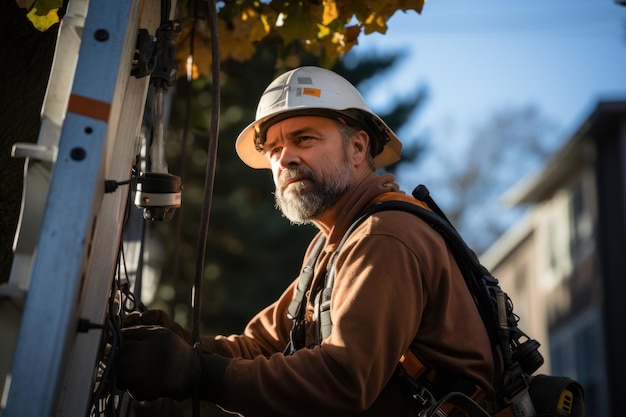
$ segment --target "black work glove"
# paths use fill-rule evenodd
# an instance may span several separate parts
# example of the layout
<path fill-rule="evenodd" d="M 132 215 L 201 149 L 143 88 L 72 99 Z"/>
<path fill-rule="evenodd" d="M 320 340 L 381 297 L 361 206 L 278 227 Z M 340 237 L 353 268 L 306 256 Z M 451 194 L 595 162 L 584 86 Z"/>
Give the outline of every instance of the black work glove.
<path fill-rule="evenodd" d="M 195 387 L 198 391 L 199 398 L 217 403 L 222 399 L 224 373 L 230 359 L 213 354 L 197 352 L 180 337 L 170 330 L 160 326 L 137 326 L 122 330 L 123 340 L 115 360 L 117 388 L 127 390 L 134 399 L 140 401 L 152 401 L 161 397 L 169 398 L 180 401 L 192 396 Z"/>
<path fill-rule="evenodd" d="M 148 310 L 142 313 L 138 312 L 132 312 L 124 318 L 123 327 L 125 328 L 130 327 L 147 325 L 164 327 L 170 330 L 187 342 L 189 345 L 193 345 L 191 333 L 173 320 L 165 311 L 156 309 L 154 310 Z"/>
<path fill-rule="evenodd" d="M 201 377 L 201 362 L 199 356 L 189 344 L 168 329 L 158 326 L 138 326 L 122 330 L 123 340 L 120 348 L 116 355 L 116 381 L 118 388 L 128 391 L 135 400 L 142 401 L 151 401 L 161 397 L 165 397 L 180 401 L 191 396 L 194 385 Z"/>

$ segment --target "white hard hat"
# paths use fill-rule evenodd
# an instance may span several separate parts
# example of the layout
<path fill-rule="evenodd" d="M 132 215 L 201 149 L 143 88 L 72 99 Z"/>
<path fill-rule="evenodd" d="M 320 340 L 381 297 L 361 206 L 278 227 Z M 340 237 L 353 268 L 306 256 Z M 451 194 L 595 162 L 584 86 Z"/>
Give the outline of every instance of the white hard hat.
<path fill-rule="evenodd" d="M 376 168 L 384 167 L 400 160 L 401 143 L 396 135 L 381 118 L 372 112 L 357 89 L 348 81 L 332 71 L 317 67 L 305 66 L 286 72 L 274 80 L 263 93 L 258 104 L 255 121 L 248 125 L 239 135 L 236 141 L 236 150 L 242 161 L 252 168 L 271 168 L 268 159 L 258 150 L 257 137 L 264 134 L 268 126 L 263 123 L 272 119 L 271 124 L 290 117 L 303 115 L 347 118 L 366 130 L 372 142 L 370 146 L 374 149 L 374 164 Z M 377 149 L 377 142 L 382 146 Z M 264 142 L 264 136 L 259 139 Z"/>

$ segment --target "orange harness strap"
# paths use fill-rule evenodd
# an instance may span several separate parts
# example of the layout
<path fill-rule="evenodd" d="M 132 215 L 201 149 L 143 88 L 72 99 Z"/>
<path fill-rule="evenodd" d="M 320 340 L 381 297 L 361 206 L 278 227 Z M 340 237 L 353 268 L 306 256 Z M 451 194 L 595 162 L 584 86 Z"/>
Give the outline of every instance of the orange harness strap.
<path fill-rule="evenodd" d="M 430 383 L 436 383 L 437 377 L 437 370 L 424 364 L 409 348 L 400 358 L 399 362 L 408 376 L 415 380 L 419 380 L 420 378 L 424 378 Z M 470 387 L 469 384 L 464 389 L 458 390 L 479 404 L 485 400 L 486 396 L 485 392 L 478 386 L 474 384 Z M 461 409 L 450 404 L 444 404 L 441 408 L 450 416 L 462 416 L 467 415 Z M 506 409 L 501 411 L 503 413 L 496 416 L 498 417 L 514 417 L 510 413 L 505 413 Z"/>
<path fill-rule="evenodd" d="M 379 195 L 371 201 L 374 203 L 377 203 L 385 201 L 402 201 L 411 203 L 422 207 L 426 209 L 431 210 L 426 203 L 404 193 L 400 192 L 386 192 Z"/>
<path fill-rule="evenodd" d="M 418 379 L 425 374 L 428 369 L 417 357 L 410 349 L 408 349 L 400 358 L 399 362 L 402 366 L 407 374 L 409 376 L 414 379 Z"/>

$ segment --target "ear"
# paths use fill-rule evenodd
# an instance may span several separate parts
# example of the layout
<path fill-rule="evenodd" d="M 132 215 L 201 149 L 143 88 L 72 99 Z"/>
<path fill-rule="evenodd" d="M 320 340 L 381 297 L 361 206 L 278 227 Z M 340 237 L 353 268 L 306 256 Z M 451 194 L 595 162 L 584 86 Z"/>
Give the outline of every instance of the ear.
<path fill-rule="evenodd" d="M 370 139 L 368 134 L 363 130 L 359 130 L 351 139 L 351 143 L 353 151 L 352 155 L 352 159 L 355 166 L 359 165 L 367 160 L 367 156 L 369 141 Z"/>

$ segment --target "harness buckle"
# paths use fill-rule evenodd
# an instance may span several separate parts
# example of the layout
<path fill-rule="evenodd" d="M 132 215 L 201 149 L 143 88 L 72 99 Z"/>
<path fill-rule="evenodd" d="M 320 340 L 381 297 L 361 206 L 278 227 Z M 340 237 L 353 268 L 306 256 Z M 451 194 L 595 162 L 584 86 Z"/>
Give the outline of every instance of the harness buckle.
<path fill-rule="evenodd" d="M 419 416 L 423 416 L 423 413 L 427 411 L 432 405 L 436 403 L 436 400 L 430 391 L 417 381 L 412 378 L 408 377 L 403 379 L 408 386 L 408 390 L 410 398 L 417 403 L 418 409 L 421 410 Z M 440 417 L 446 417 L 445 414 Z"/>
<path fill-rule="evenodd" d="M 520 366 L 516 364 L 511 373 L 511 381 L 505 388 L 506 394 L 504 398 L 505 403 L 512 405 L 516 416 L 531 416 L 536 414 L 535 409 L 529 394 L 529 383 Z"/>
<path fill-rule="evenodd" d="M 293 354 L 296 351 L 304 347 L 305 343 L 305 333 L 304 320 L 294 320 L 293 323 L 292 328 L 289 334 L 289 341 L 283 353 L 288 356 Z"/>

